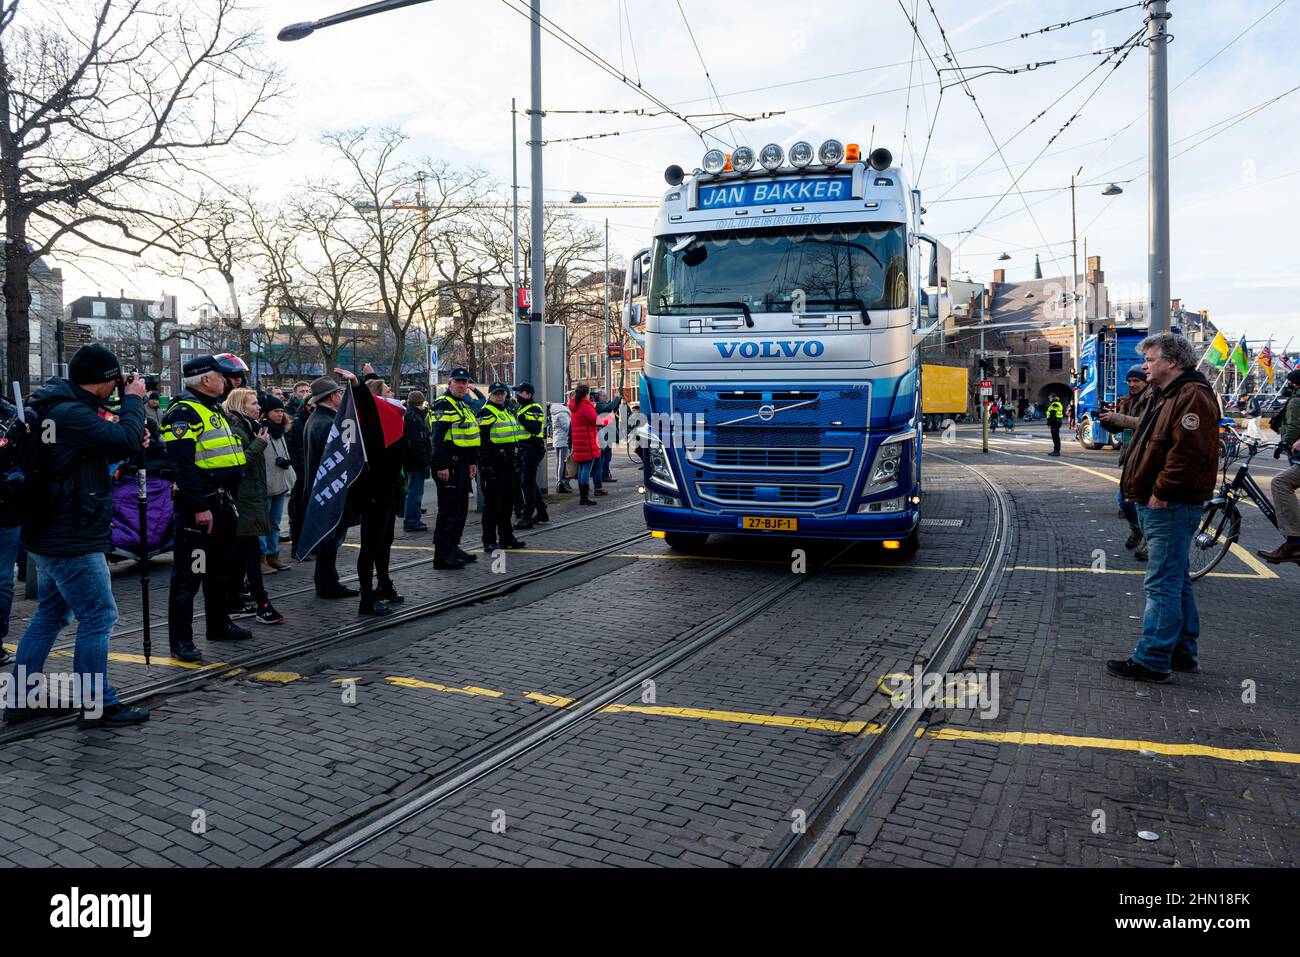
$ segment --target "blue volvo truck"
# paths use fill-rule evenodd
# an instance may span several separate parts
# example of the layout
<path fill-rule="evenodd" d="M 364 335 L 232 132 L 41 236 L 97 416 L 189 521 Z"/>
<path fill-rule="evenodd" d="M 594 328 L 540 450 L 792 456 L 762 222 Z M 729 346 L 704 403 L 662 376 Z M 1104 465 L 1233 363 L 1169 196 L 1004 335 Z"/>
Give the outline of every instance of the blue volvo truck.
<path fill-rule="evenodd" d="M 696 546 L 713 534 L 870 541 L 901 558 L 916 553 L 922 501 L 920 344 L 950 316 L 950 251 L 921 230 L 921 200 L 885 148 L 863 157 L 856 145 L 829 140 L 815 150 L 808 142 L 727 153 L 711 150 L 692 174 L 670 166 L 651 247 L 632 256 L 625 293 L 624 324 L 645 349 L 640 394 L 647 526 L 676 549 Z"/>
<path fill-rule="evenodd" d="M 1080 363 L 1080 380 L 1076 408 L 1076 430 L 1079 443 L 1084 449 L 1095 450 L 1110 445 L 1118 447 L 1118 435 L 1112 435 L 1097 420 L 1103 412 L 1114 409 L 1118 399 L 1128 395 L 1128 386 L 1125 377 L 1130 368 L 1141 365 L 1145 358 L 1136 348 L 1149 335 L 1145 328 L 1119 328 L 1110 326 L 1088 337 L 1083 341 Z"/>

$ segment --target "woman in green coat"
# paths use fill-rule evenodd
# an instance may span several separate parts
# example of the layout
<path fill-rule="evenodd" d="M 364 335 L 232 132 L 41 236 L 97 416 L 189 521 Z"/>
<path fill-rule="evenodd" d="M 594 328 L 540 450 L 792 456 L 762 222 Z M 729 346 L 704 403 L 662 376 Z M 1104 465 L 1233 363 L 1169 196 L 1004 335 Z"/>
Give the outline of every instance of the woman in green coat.
<path fill-rule="evenodd" d="M 238 518 L 236 537 L 237 566 L 242 573 L 231 577 L 236 582 L 230 602 L 230 617 L 236 618 L 254 615 L 260 624 L 277 624 L 283 622 L 283 616 L 274 609 L 265 590 L 261 568 L 262 558 L 260 537 L 271 532 L 267 508 L 267 484 L 264 453 L 269 435 L 267 428 L 260 420 L 261 412 L 256 392 L 247 388 L 236 388 L 229 393 L 223 405 L 232 432 L 243 445 L 246 461 L 236 503 Z M 246 604 L 240 599 L 238 583 L 246 577 L 252 599 Z"/>

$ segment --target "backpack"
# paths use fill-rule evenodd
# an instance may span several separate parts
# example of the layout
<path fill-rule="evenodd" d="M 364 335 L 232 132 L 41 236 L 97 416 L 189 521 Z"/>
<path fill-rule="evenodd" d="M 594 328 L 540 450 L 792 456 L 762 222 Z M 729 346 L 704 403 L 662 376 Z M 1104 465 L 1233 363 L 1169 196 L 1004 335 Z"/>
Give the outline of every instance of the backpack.
<path fill-rule="evenodd" d="M 40 516 L 48 516 L 48 490 L 53 470 L 52 461 L 45 444 L 40 441 L 42 423 L 51 407 L 73 399 L 54 397 L 42 403 L 39 409 L 30 405 L 24 407 L 25 418 L 20 418 L 16 410 L 0 422 L 0 527 L 11 528 L 24 524 L 40 524 Z"/>
<path fill-rule="evenodd" d="M 1291 402 L 1296 400 L 1293 398 L 1283 404 L 1279 411 L 1272 416 L 1269 421 L 1269 428 L 1274 432 L 1280 435 L 1285 421 L 1287 410 Z"/>

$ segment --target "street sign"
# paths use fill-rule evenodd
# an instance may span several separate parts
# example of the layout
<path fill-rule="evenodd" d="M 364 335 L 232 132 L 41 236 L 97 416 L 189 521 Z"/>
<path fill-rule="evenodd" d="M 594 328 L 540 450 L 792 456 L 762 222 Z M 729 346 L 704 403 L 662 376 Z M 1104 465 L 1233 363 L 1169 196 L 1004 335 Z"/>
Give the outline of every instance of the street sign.
<path fill-rule="evenodd" d="M 607 358 L 614 360 L 622 360 L 624 356 L 622 343 L 609 343 L 607 346 Z"/>
<path fill-rule="evenodd" d="M 983 398 L 991 397 L 993 384 L 991 380 L 986 379 L 980 381 L 980 393 Z"/>
<path fill-rule="evenodd" d="M 531 289 L 527 288 L 519 288 L 517 291 L 517 311 L 520 319 L 527 319 L 531 313 L 532 305 Z"/>

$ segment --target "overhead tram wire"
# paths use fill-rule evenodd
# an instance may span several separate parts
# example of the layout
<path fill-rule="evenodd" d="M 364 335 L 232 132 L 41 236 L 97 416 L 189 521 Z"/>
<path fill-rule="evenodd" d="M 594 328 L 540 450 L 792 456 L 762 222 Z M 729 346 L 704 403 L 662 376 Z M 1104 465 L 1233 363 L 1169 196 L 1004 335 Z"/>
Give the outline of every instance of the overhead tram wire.
<path fill-rule="evenodd" d="M 723 104 L 690 23 L 681 1 L 676 0 L 676 4 L 705 75 L 709 87 L 716 102 L 721 115 L 727 115 L 727 110 Z M 727 127 L 732 139 L 733 148 L 739 145 L 734 129 L 729 121 Z"/>
<path fill-rule="evenodd" d="M 918 34 L 914 31 L 910 58 L 908 62 L 909 67 L 907 96 L 902 127 L 902 148 L 899 155 L 905 158 L 910 147 L 909 137 L 910 127 L 910 109 L 916 60 L 916 53 Z M 912 19 L 915 19 L 920 0 L 914 0 Z M 912 164 L 915 168 L 915 156 L 914 149 L 912 149 Z"/>
<path fill-rule="evenodd" d="M 1019 189 L 1019 183 L 1042 157 L 1061 134 L 1081 116 L 1084 110 L 1137 47 L 1131 43 L 1144 30 L 1140 30 L 1132 36 L 1124 52 L 1085 100 L 1047 142 L 1037 156 L 1018 176 L 1014 176 L 1012 186 L 1018 193 L 1028 212 L 1028 203 L 1024 199 L 1024 192 Z M 997 209 L 1010 192 L 1009 188 L 993 205 L 973 228 L 977 231 Z"/>
<path fill-rule="evenodd" d="M 1006 160 L 1002 147 L 992 129 L 973 89 L 965 78 L 964 74 L 948 39 L 947 34 L 934 8 L 932 0 L 926 0 L 927 6 L 939 29 L 946 53 L 946 57 L 958 70 L 958 76 L 963 79 L 962 89 L 967 94 L 981 119 L 982 124 L 994 144 L 1012 182 L 1012 187 L 1018 189 L 1018 181 Z M 1042 229 L 1023 194 L 1018 194 L 1048 254 L 1060 270 L 1062 264 L 1052 251 Z M 923 38 L 920 38 L 921 46 L 928 52 L 928 47 Z M 919 29 L 916 23 L 912 22 L 912 27 L 919 37 Z"/>
<path fill-rule="evenodd" d="M 697 127 L 679 112 L 638 83 L 634 83 L 626 74 L 549 18 L 539 13 L 535 19 L 530 8 L 521 8 L 522 0 L 502 0 L 507 8 L 536 24 L 548 34 L 607 74 L 638 93 L 658 108 L 687 126 L 704 142 L 708 132 Z M 713 136 L 715 140 L 722 142 L 719 137 Z"/>
<path fill-rule="evenodd" d="M 731 91 L 723 95 L 727 97 L 739 96 L 828 80 L 837 79 L 906 66 L 913 61 L 898 61 L 890 63 L 787 81 L 741 90 Z M 1115 10 L 1106 11 L 999 40 L 962 49 L 955 52 L 961 55 L 1020 41 L 1038 34 L 1141 6 L 1141 2 L 1128 7 L 1122 7 Z M 705 97 L 688 100 L 677 101 L 675 105 L 682 106 L 708 101 L 712 97 Z M 922 62 L 918 57 L 915 62 Z"/>

